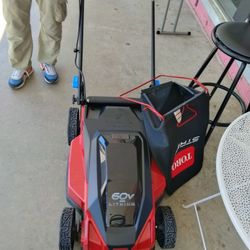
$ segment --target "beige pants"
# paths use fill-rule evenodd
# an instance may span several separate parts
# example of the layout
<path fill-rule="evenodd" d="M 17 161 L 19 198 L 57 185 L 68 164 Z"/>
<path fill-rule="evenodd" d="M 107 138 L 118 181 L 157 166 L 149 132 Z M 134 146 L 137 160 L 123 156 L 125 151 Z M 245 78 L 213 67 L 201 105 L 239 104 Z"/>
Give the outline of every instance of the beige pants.
<path fill-rule="evenodd" d="M 30 20 L 30 12 L 32 0 L 3 0 L 3 11 L 7 24 L 6 28 L 8 41 L 9 41 L 9 57 L 12 67 L 18 69 L 25 69 L 31 65 L 31 59 L 33 47 L 32 40 Z M 67 12 L 66 1 L 68 0 L 36 0 L 39 6 L 40 12 L 40 19 L 41 25 L 39 37 L 39 45 L 38 60 L 42 63 L 55 64 L 59 53 L 62 34 L 62 23 L 66 17 Z"/>

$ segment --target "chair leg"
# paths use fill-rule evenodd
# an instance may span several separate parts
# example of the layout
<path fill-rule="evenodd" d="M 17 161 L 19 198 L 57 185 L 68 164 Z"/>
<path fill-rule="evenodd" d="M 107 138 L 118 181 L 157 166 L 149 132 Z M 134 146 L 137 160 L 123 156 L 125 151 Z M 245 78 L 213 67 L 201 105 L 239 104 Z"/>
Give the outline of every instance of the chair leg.
<path fill-rule="evenodd" d="M 235 59 L 231 58 L 224 70 L 217 82 L 216 85 L 213 89 L 210 94 L 210 99 L 212 98 L 217 89 L 217 86 L 220 85 L 224 78 L 231 66 L 234 61 L 234 60 Z"/>
<path fill-rule="evenodd" d="M 203 64 L 198 71 L 194 77 L 196 79 L 200 78 L 199 77 L 203 72 L 208 64 L 211 60 L 217 51 L 219 49 L 215 47 L 211 52 Z M 190 85 L 189 83 L 189 87 L 193 87 L 195 85 L 194 81 L 191 81 Z"/>
<path fill-rule="evenodd" d="M 161 34 L 164 30 L 166 21 L 169 9 L 170 3 L 171 0 L 168 0 L 168 1 L 165 13 L 163 22 L 161 30 Z"/>
<path fill-rule="evenodd" d="M 181 11 L 183 5 L 183 1 L 185 0 L 181 0 L 177 15 L 175 22 L 174 29 L 173 27 L 173 32 L 176 32 L 176 28 L 178 23 Z"/>
<path fill-rule="evenodd" d="M 246 66 L 246 63 L 242 63 L 239 70 L 238 71 L 232 83 L 230 88 L 223 101 L 214 119 L 211 124 L 206 136 L 205 143 L 206 144 L 214 129 L 224 110 L 235 88 Z"/>

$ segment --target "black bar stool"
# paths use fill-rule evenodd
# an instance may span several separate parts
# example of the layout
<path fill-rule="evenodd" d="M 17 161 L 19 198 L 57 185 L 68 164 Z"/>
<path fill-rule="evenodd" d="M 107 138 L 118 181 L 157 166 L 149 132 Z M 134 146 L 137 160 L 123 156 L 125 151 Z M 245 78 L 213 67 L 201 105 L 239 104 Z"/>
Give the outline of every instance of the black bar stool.
<path fill-rule="evenodd" d="M 223 90 L 227 92 L 225 97 L 215 116 L 214 120 L 210 121 L 210 126 L 207 133 L 206 138 L 206 142 L 207 142 L 215 127 L 216 126 L 226 127 L 230 123 L 220 123 L 219 120 L 232 94 L 240 103 L 242 109 L 242 113 L 246 112 L 246 107 L 243 101 L 239 95 L 234 91 L 237 84 L 247 64 L 250 64 L 250 22 L 226 22 L 218 25 L 213 29 L 212 34 L 212 40 L 216 46 L 209 55 L 201 67 L 196 74 L 194 78 L 198 79 L 218 50 L 219 50 L 231 57 L 227 65 L 216 83 L 203 83 L 205 85 L 214 87 L 213 88 L 210 94 L 210 100 L 218 88 Z M 221 83 L 235 59 L 241 62 L 239 69 L 234 78 L 232 82 L 230 87 L 223 86 Z M 191 81 L 190 86 L 196 88 L 195 83 Z"/>

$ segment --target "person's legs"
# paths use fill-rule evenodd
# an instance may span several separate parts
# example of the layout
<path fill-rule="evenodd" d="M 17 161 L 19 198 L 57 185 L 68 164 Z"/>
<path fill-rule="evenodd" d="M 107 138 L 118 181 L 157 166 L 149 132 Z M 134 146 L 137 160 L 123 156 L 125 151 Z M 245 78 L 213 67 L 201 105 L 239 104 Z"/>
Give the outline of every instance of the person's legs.
<path fill-rule="evenodd" d="M 31 30 L 30 21 L 30 16 L 31 0 L 3 0 L 3 13 L 7 23 L 6 28 L 7 36 L 9 44 L 9 56 L 10 62 L 13 68 L 21 70 L 25 70 L 31 66 L 31 59 L 33 47 L 32 42 Z"/>
<path fill-rule="evenodd" d="M 45 82 L 52 83 L 56 81 L 58 77 L 54 67 L 56 63 L 58 55 L 59 54 L 62 35 L 62 22 L 65 20 L 67 12 L 67 8 L 66 4 L 67 0 L 36 0 L 38 4 L 40 9 L 40 13 L 41 27 L 39 38 L 39 47 L 38 60 L 40 61 L 44 74 Z"/>

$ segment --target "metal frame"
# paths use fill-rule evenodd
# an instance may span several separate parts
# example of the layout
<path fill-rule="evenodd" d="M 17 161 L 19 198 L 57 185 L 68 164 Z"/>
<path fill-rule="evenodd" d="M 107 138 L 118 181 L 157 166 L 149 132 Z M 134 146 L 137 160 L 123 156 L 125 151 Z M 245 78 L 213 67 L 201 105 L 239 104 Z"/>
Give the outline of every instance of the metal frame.
<path fill-rule="evenodd" d="M 190 36 L 191 34 L 191 32 L 190 31 L 186 32 L 180 32 L 176 31 L 178 22 L 179 20 L 180 14 L 182 9 L 183 3 L 184 0 L 181 0 L 180 3 L 179 7 L 175 21 L 173 30 L 171 31 L 164 31 L 165 26 L 167 18 L 167 17 L 169 10 L 171 0 L 168 0 L 168 1 L 164 17 L 161 29 L 159 29 L 157 30 L 157 34 L 170 35 L 186 35 Z"/>
<path fill-rule="evenodd" d="M 151 11 L 152 11 L 151 15 L 152 19 L 151 36 L 151 68 L 151 75 L 152 79 L 156 78 L 155 77 L 156 65 L 156 52 L 155 43 L 156 45 L 155 38 L 155 0 L 152 0 L 152 7 Z M 155 80 L 152 81 L 154 82 L 151 84 L 155 85 Z"/>
<path fill-rule="evenodd" d="M 229 87 L 219 84 L 212 82 L 203 82 L 203 85 L 207 87 L 208 86 L 214 87 L 213 88 L 209 97 L 211 99 L 215 90 L 219 89 L 226 92 L 226 94 L 229 90 Z M 236 100 L 237 100 L 240 105 L 242 113 L 242 114 L 246 112 L 246 106 L 244 102 L 240 96 L 234 91 L 233 90 L 232 95 Z M 231 122 L 219 122 L 219 120 L 216 124 L 216 126 L 221 127 L 227 127 L 229 126 Z M 198 84 L 192 87 L 195 88 L 199 88 Z M 211 120 L 209 120 L 209 124 L 212 124 L 213 121 Z"/>
<path fill-rule="evenodd" d="M 84 39 L 84 23 L 85 5 L 85 0 L 79 0 L 80 6 L 79 5 L 80 10 L 79 29 L 79 44 L 80 44 L 79 48 L 79 52 L 80 56 L 78 61 L 79 65 L 79 82 L 78 95 L 78 99 L 77 101 L 78 105 L 82 105 L 85 104 L 86 100 L 85 81 L 84 75 L 83 72 L 83 57 Z"/>
<path fill-rule="evenodd" d="M 78 70 L 78 91 L 77 96 L 73 94 L 72 101 L 73 104 L 77 103 L 79 105 L 84 105 L 86 102 L 86 94 L 85 83 L 85 79 L 83 71 L 83 58 L 84 38 L 84 18 L 85 10 L 84 12 L 85 6 L 85 0 L 79 0 L 79 15 L 78 28 L 78 32 L 76 46 L 74 50 L 75 56 L 75 64 Z"/>
<path fill-rule="evenodd" d="M 190 204 L 186 205 L 183 204 L 183 208 L 187 209 L 191 207 L 194 207 L 195 212 L 200 233 L 203 245 L 204 250 L 207 250 L 207 248 L 206 244 L 205 239 L 202 228 L 201 223 L 198 212 L 197 205 L 201 204 L 208 201 L 218 197 L 222 195 L 219 193 L 217 193 L 202 199 L 194 202 Z"/>
<path fill-rule="evenodd" d="M 235 218 L 236 212 L 235 214 L 236 208 L 233 213 L 231 206 L 231 201 L 228 197 L 228 192 L 229 194 L 230 190 L 227 190 L 227 186 L 225 184 L 225 176 L 229 173 L 223 174 L 222 161 L 223 149 L 225 150 L 224 146 L 226 141 L 227 136 L 234 126 L 236 124 L 243 118 L 243 120 L 246 116 L 250 117 L 250 113 L 245 113 L 234 120 L 230 125 L 224 132 L 219 144 L 217 152 L 216 161 L 216 173 L 217 181 L 219 189 L 220 192 L 217 193 L 187 205 L 183 204 L 183 208 L 187 209 L 193 207 L 195 211 L 196 216 L 204 249 L 207 250 L 206 242 L 204 236 L 202 227 L 198 212 L 197 205 L 201 204 L 208 201 L 218 197 L 221 196 L 223 203 L 225 207 L 225 210 L 231 221 L 235 229 L 242 240 L 249 250 L 249 240 L 246 240 L 245 236 L 242 232 L 241 226 L 239 226 L 237 221 Z M 239 169 L 235 165 L 235 169 Z M 229 166 L 226 164 L 224 164 L 224 166 Z M 233 174 L 233 172 L 235 171 L 231 170 Z M 237 134 L 237 132 L 234 133 Z M 234 185 L 237 186 L 237 184 Z"/>
<path fill-rule="evenodd" d="M 242 62 L 240 67 L 235 76 L 229 88 L 224 88 L 227 92 L 226 96 L 224 98 L 216 114 L 215 118 L 211 121 L 210 122 L 210 126 L 207 132 L 206 136 L 205 143 L 207 143 L 215 127 L 215 126 L 224 127 L 230 125 L 226 123 L 220 123 L 219 120 L 231 96 L 232 95 L 236 96 L 237 95 L 234 91 L 245 68 L 247 64 L 248 63 Z M 223 85 L 221 85 L 222 82 L 227 73 L 232 65 L 233 61 L 234 62 L 235 58 L 231 57 L 231 58 L 220 76 L 218 80 L 214 85 L 214 87 L 210 95 L 210 100 L 218 88 L 223 89 Z M 194 77 L 196 79 L 198 79 L 205 69 L 218 50 L 219 48 L 215 47 L 214 48 L 210 53 Z M 240 99 L 237 98 L 242 108 L 242 113 L 246 113 L 246 107 L 241 97 Z M 192 82 L 188 85 L 193 88 L 195 85 L 194 81 L 190 81 Z"/>
<path fill-rule="evenodd" d="M 216 114 L 215 118 L 214 118 L 206 135 L 205 143 L 207 143 L 208 140 L 211 135 L 221 116 L 231 96 L 234 91 L 235 88 L 238 83 L 241 76 L 246 66 L 246 63 L 243 62 L 240 67 L 240 68 L 237 73 L 229 89 L 229 90 L 226 95 L 219 109 Z"/>

